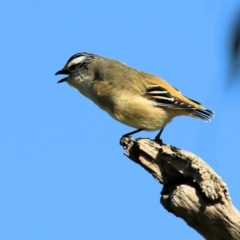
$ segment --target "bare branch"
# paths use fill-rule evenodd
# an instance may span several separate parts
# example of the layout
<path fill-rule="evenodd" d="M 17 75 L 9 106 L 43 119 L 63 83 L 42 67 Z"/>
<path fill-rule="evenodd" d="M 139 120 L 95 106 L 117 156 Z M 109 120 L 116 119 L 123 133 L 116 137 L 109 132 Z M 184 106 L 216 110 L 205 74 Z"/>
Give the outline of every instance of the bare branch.
<path fill-rule="evenodd" d="M 191 153 L 169 145 L 160 144 L 149 139 L 138 139 L 135 141 L 127 137 L 121 138 L 121 144 L 126 150 L 125 155 L 135 162 L 142 166 L 146 170 L 157 180 L 163 184 L 163 188 L 160 201 L 164 208 L 176 216 L 182 218 L 190 226 L 200 233 L 204 238 L 212 240 L 227 240 L 240 239 L 240 214 L 232 204 L 226 184 L 222 180 L 203 160 Z"/>

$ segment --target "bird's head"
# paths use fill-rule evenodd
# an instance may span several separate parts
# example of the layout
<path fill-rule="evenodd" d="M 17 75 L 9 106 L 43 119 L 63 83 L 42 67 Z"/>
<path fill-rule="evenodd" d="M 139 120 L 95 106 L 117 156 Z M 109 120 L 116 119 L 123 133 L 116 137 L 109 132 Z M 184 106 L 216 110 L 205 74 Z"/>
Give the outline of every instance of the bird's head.
<path fill-rule="evenodd" d="M 93 61 L 95 59 L 96 55 L 84 52 L 80 53 L 78 53 L 72 56 L 67 62 L 63 68 L 63 69 L 56 72 L 55 75 L 64 74 L 69 76 L 58 81 L 58 83 L 61 83 L 66 81 L 70 84 L 71 84 L 70 81 L 73 81 L 79 79 L 84 78 L 88 71 L 89 67 Z"/>

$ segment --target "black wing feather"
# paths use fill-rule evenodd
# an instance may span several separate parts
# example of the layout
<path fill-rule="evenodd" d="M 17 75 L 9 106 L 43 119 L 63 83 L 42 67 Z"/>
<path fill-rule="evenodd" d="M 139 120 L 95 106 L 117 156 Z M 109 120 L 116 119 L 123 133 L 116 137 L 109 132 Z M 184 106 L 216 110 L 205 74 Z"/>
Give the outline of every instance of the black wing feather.
<path fill-rule="evenodd" d="M 179 98 L 172 96 L 169 91 L 164 88 L 159 86 L 160 85 L 151 85 L 146 91 L 145 96 L 154 102 L 154 105 L 161 107 L 169 108 L 174 109 L 184 109 L 188 110 L 192 112 L 192 116 L 199 118 L 205 121 L 209 121 L 214 115 L 214 114 L 211 110 L 205 109 L 198 109 L 192 105 L 179 99 Z M 200 103 L 196 101 L 189 98 L 188 99 L 195 103 L 199 105 L 201 105 Z"/>

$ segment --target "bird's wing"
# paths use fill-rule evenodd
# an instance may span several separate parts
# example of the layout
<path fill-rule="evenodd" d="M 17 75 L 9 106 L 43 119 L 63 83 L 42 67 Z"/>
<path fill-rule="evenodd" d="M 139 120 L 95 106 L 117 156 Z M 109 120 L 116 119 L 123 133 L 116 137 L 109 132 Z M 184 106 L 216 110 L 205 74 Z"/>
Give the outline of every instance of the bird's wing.
<path fill-rule="evenodd" d="M 200 103 L 184 96 L 176 89 L 173 90 L 177 91 L 177 96 L 174 96 L 165 88 L 158 85 L 150 85 L 146 90 L 145 97 L 152 101 L 155 106 L 169 108 L 174 109 L 178 109 L 187 110 L 191 111 L 193 116 L 200 118 L 205 121 L 209 121 L 213 116 L 213 112 L 209 110 L 204 108 Z M 179 96 L 181 96 L 181 99 L 178 97 Z"/>
<path fill-rule="evenodd" d="M 157 106 L 170 108 L 179 109 L 191 109 L 195 108 L 194 106 L 184 101 L 177 97 L 172 95 L 167 89 L 162 87 L 158 85 L 150 85 L 146 90 L 145 96 L 149 99 L 153 101 Z M 194 103 L 201 105 L 200 104 L 200 103 L 194 101 Z M 178 91 L 177 88 L 176 91 Z"/>

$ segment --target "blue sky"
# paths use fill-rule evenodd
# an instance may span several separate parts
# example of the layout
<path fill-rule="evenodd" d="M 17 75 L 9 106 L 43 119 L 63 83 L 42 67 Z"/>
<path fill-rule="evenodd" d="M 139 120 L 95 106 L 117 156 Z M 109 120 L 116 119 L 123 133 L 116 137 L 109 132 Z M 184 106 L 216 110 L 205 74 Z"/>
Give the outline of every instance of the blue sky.
<path fill-rule="evenodd" d="M 239 84 L 228 85 L 228 39 L 234 14 L 240 6 L 239 1 L 200 0 L 194 1 L 135 1 L 64 1 L 4 1 L 1 5 L 1 80 L 0 97 L 1 130 L 0 143 L 0 194 L 0 238 L 5 240 L 16 239 L 20 240 L 31 239 L 38 240 L 107 239 L 203 239 L 198 233 L 191 229 L 180 219 L 165 211 L 159 202 L 161 186 L 145 171 L 125 157 L 118 143 L 121 135 L 133 129 L 115 121 L 91 102 L 66 84 L 57 84 L 59 77 L 54 76 L 55 72 L 61 69 L 70 56 L 78 52 L 85 51 L 120 60 L 128 65 L 155 75 L 162 77 L 187 96 L 196 100 L 216 113 L 215 118 L 208 124 L 195 119 L 183 117 L 175 119 L 164 131 L 162 137 L 164 142 L 192 152 L 204 159 L 222 178 L 228 185 L 234 205 L 240 210 L 239 180 L 240 154 L 238 150 L 240 133 Z M 154 137 L 156 133 L 141 132 L 134 137 Z"/>

